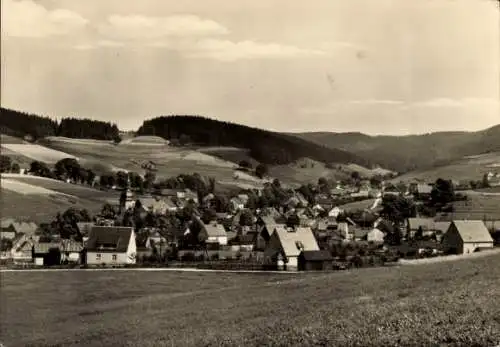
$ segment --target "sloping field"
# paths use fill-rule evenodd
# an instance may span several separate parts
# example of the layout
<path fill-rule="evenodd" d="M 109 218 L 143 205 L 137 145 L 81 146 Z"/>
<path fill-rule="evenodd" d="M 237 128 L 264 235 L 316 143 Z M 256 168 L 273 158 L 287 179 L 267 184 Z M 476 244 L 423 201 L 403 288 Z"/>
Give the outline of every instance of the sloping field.
<path fill-rule="evenodd" d="M 468 194 L 468 201 L 458 201 L 454 203 L 454 212 L 447 215 L 447 219 L 477 219 L 481 220 L 485 219 L 490 220 L 500 220 L 500 195 L 485 195 L 478 193 Z"/>
<path fill-rule="evenodd" d="M 18 193 L 9 189 L 5 189 L 2 182 L 0 194 L 0 215 L 4 218 L 14 218 L 24 220 L 30 220 L 38 223 L 49 222 L 54 219 L 58 212 L 63 212 L 71 207 L 81 209 L 87 209 L 92 215 L 97 213 L 102 209 L 102 204 L 93 200 L 76 198 L 63 195 L 59 193 L 51 194 L 26 194 Z"/>
<path fill-rule="evenodd" d="M 376 268 L 334 273 L 266 274 L 182 273 L 147 271 L 124 271 L 24 272 L 2 273 L 1 290 L 1 341 L 7 346 L 35 345 L 149 346 L 496 346 L 500 340 L 500 279 L 499 254 L 484 257 L 417 266 Z"/>
<path fill-rule="evenodd" d="M 53 193 L 58 193 L 71 195 L 75 197 L 89 199 L 106 201 L 110 199 L 114 199 L 118 200 L 119 196 L 119 193 L 112 191 L 103 191 L 80 185 L 68 183 L 61 181 L 41 177 L 24 175 L 2 174 L 2 186 L 6 179 L 11 182 L 16 182 L 23 184 L 31 185 L 37 188 L 49 190 Z"/>
<path fill-rule="evenodd" d="M 16 137 L 4 134 L 0 134 L 0 144 L 22 144 L 26 143 L 23 139 Z"/>
<path fill-rule="evenodd" d="M 66 158 L 74 158 L 76 157 L 65 152 L 60 151 L 48 148 L 40 145 L 30 144 L 2 144 L 2 151 L 4 147 L 5 148 L 11 151 L 32 159 L 32 160 L 36 160 L 51 164 L 55 163 L 60 160 Z"/>
<path fill-rule="evenodd" d="M 440 166 L 425 170 L 421 170 L 413 171 L 395 178 L 392 182 L 400 182 L 398 181 L 408 182 L 416 179 L 425 181 L 426 182 L 433 182 L 439 178 L 458 180 L 477 180 L 481 180 L 484 174 L 495 170 L 496 165 L 500 165 L 500 153 L 498 152 L 466 157 L 448 165 Z"/>
<path fill-rule="evenodd" d="M 133 137 L 122 141 L 119 145 L 141 145 L 164 146 L 168 145 L 168 141 L 158 136 L 136 136 L 138 137 Z"/>
<path fill-rule="evenodd" d="M 1 184 L 2 189 L 6 189 L 20 194 L 29 195 L 49 195 L 58 194 L 58 192 L 35 185 L 22 182 L 17 180 L 5 178 L 2 177 Z"/>
<path fill-rule="evenodd" d="M 90 139 L 85 139 L 71 138 L 65 137 L 49 136 L 44 139 L 44 140 L 54 142 L 59 142 L 68 144 L 72 144 L 93 145 L 102 145 L 113 144 L 113 141 L 100 140 Z"/>

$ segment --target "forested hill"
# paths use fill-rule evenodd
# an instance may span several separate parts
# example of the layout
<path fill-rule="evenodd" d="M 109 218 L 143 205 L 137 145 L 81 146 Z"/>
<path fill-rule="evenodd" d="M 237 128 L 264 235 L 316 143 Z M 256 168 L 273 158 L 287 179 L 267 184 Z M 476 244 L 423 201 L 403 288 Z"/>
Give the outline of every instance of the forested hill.
<path fill-rule="evenodd" d="M 26 113 L 4 108 L 1 108 L 0 127 L 1 132 L 12 136 L 23 137 L 30 134 L 34 139 L 50 136 L 59 136 L 75 138 L 83 138 L 101 140 L 114 140 L 119 138 L 119 130 L 116 124 L 95 120 L 87 119 L 63 118 L 60 123 L 50 118 Z"/>
<path fill-rule="evenodd" d="M 346 151 L 329 148 L 293 136 L 226 122 L 219 121 L 199 116 L 164 116 L 144 121 L 138 131 L 138 135 L 152 135 L 161 136 L 170 140 L 178 140 L 182 142 L 189 142 L 204 146 L 229 146 L 249 149 L 252 157 L 261 162 L 269 164 L 287 164 L 301 158 L 309 158 L 326 163 L 353 163 L 370 167 L 371 163 L 363 158 Z"/>
<path fill-rule="evenodd" d="M 475 155 L 490 152 L 500 151 L 500 124 L 485 130 L 474 132 L 438 132 L 420 135 L 396 136 L 372 136 L 359 133 L 335 133 L 323 132 L 294 134 L 302 139 L 332 148 L 339 148 L 364 157 L 370 158 L 385 168 L 401 172 L 405 172 L 443 164 L 470 155 Z"/>

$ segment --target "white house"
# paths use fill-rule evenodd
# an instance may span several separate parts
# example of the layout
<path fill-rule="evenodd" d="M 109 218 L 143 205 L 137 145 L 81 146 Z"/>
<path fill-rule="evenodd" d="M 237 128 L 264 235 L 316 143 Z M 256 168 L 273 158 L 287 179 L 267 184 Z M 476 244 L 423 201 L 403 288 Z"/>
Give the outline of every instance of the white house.
<path fill-rule="evenodd" d="M 302 251 L 320 251 L 319 247 L 312 231 L 309 227 L 301 227 L 294 229 L 288 229 L 283 226 L 277 226 L 274 230 L 265 249 L 264 254 L 267 263 L 277 265 L 278 269 L 294 270 L 298 270 L 298 258 Z"/>
<path fill-rule="evenodd" d="M 367 235 L 367 241 L 378 242 L 384 242 L 384 239 L 385 235 L 382 231 L 377 228 L 374 228 L 368 232 Z"/>
<path fill-rule="evenodd" d="M 493 248 L 494 242 L 492 237 L 482 220 L 453 220 L 451 223 L 447 231 L 443 236 L 442 243 L 450 252 L 460 254 L 467 254 L 472 253 L 482 248 Z"/>
<path fill-rule="evenodd" d="M 328 216 L 336 218 L 344 211 L 337 206 L 335 206 L 328 212 Z"/>
<path fill-rule="evenodd" d="M 228 236 L 226 231 L 223 225 L 214 221 L 207 224 L 203 224 L 198 236 L 198 239 L 202 242 L 213 244 L 226 245 L 228 244 Z"/>
<path fill-rule="evenodd" d="M 89 233 L 89 238 L 86 243 L 86 263 L 90 265 L 107 264 L 114 264 L 118 265 L 123 264 L 135 264 L 137 249 L 135 235 L 134 231 L 132 227 L 118 227 L 94 226 Z"/>

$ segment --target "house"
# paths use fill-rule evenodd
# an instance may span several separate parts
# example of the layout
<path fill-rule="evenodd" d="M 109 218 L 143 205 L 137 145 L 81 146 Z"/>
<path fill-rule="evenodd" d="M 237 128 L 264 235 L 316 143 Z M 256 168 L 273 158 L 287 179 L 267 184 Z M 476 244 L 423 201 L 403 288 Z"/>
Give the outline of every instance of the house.
<path fill-rule="evenodd" d="M 318 271 L 331 270 L 333 267 L 333 258 L 330 252 L 326 250 L 314 250 L 310 251 L 302 251 L 299 256 L 298 261 L 298 270 L 305 271 Z"/>
<path fill-rule="evenodd" d="M 228 237 L 226 231 L 223 226 L 215 221 L 206 224 L 202 223 L 202 227 L 199 233 L 198 238 L 200 242 L 206 242 L 204 243 L 209 244 L 228 245 Z"/>
<path fill-rule="evenodd" d="M 69 263 L 81 263 L 82 257 L 83 245 L 84 244 L 73 240 L 63 239 L 65 240 L 61 240 L 60 246 L 61 258 L 62 263 L 68 262 Z"/>
<path fill-rule="evenodd" d="M 95 223 L 91 222 L 77 222 L 77 228 L 80 233 L 83 237 L 87 237 L 89 235 L 90 231 L 95 225 Z"/>
<path fill-rule="evenodd" d="M 357 226 L 350 226 L 349 229 L 349 231 L 352 236 L 352 241 L 365 241 L 367 238 L 368 233 L 372 230 L 368 228 L 364 228 Z"/>
<path fill-rule="evenodd" d="M 362 189 L 364 190 L 360 190 L 349 195 L 353 198 L 363 198 L 368 199 L 370 196 L 370 191 L 367 189 Z"/>
<path fill-rule="evenodd" d="M 460 254 L 469 254 L 483 248 L 493 248 L 493 244 L 494 242 L 490 234 L 483 221 L 479 220 L 453 220 L 451 223 L 447 231 L 444 235 L 442 241 L 443 244 L 449 253 Z"/>
<path fill-rule="evenodd" d="M 376 228 L 374 228 L 368 232 L 366 236 L 368 242 L 372 242 L 383 243 L 384 241 L 385 233 L 380 230 Z"/>
<path fill-rule="evenodd" d="M 437 239 L 442 236 L 448 229 L 450 222 L 442 221 L 436 221 L 431 218 L 408 218 L 406 229 L 408 237 L 413 239 L 417 233 L 421 233 L 421 237 L 427 237 L 436 236 Z"/>
<path fill-rule="evenodd" d="M 278 223 L 274 217 L 265 215 L 267 216 L 260 216 L 257 218 L 256 227 L 257 233 L 267 242 L 270 238 L 274 230 L 277 226 L 284 226 L 284 223 Z"/>
<path fill-rule="evenodd" d="M 310 228 L 301 228 L 291 229 L 280 226 L 275 228 L 264 251 L 264 256 L 267 263 L 278 267 L 278 269 L 293 270 L 298 270 L 298 258 L 302 251 L 320 251 L 319 247 L 312 231 Z"/>
<path fill-rule="evenodd" d="M 57 265 L 61 263 L 61 254 L 60 243 L 56 242 L 36 242 L 33 247 L 33 255 L 32 255 L 35 265 L 42 266 L 46 266 Z"/>
<path fill-rule="evenodd" d="M 332 217 L 337 218 L 340 214 L 344 212 L 345 211 L 337 206 L 333 207 L 328 213 L 328 217 Z"/>
<path fill-rule="evenodd" d="M 132 227 L 118 227 L 94 226 L 91 230 L 86 245 L 86 263 L 90 265 L 107 264 L 114 264 L 118 265 L 131 264 L 136 264 L 136 253 L 137 251 L 135 235 L 134 231 Z"/>
<path fill-rule="evenodd" d="M 415 196 L 416 196 L 421 199 L 427 199 L 430 197 L 432 190 L 433 187 L 431 185 L 418 183 L 412 183 L 409 188 L 409 192 Z"/>
<path fill-rule="evenodd" d="M 182 192 L 178 192 L 177 197 L 186 201 L 191 201 L 191 200 L 196 204 L 200 203 L 199 202 L 198 196 L 197 193 L 187 188 Z"/>
<path fill-rule="evenodd" d="M 12 242 L 11 257 L 15 263 L 25 263 L 33 261 L 33 247 L 38 241 L 39 237 L 35 235 L 22 234 L 17 236 Z"/>
<path fill-rule="evenodd" d="M 232 211 L 240 211 L 244 209 L 246 204 L 246 201 L 238 196 L 230 199 L 230 207 Z"/>
<path fill-rule="evenodd" d="M 16 230 L 12 224 L 14 223 L 5 223 L 4 225 L 4 221 L 2 221 L 2 225 L 0 231 L 0 240 L 2 239 L 6 239 L 13 240 L 16 236 Z"/>
<path fill-rule="evenodd" d="M 153 253 L 153 243 L 148 233 L 142 233 L 140 234 L 136 234 L 136 257 L 138 260 L 146 257 L 150 257 Z"/>

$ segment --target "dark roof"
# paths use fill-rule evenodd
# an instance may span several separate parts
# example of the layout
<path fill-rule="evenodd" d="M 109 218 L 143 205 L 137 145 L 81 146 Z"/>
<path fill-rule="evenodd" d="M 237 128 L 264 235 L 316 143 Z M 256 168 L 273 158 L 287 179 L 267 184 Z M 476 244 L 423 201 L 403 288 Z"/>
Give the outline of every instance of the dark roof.
<path fill-rule="evenodd" d="M 333 258 L 330 252 L 326 250 L 315 250 L 313 251 L 302 251 L 301 256 L 307 261 L 329 261 L 333 260 Z"/>
<path fill-rule="evenodd" d="M 108 251 L 113 252 L 127 252 L 129 242 L 133 232 L 133 227 L 116 227 L 94 226 L 89 233 L 89 238 L 87 241 L 87 251 L 96 252 L 104 252 Z"/>
<path fill-rule="evenodd" d="M 60 246 L 61 247 L 59 243 L 51 242 L 39 242 L 41 243 L 36 243 L 34 246 L 34 253 L 39 254 L 48 254 L 51 249 L 55 249 L 60 250 Z"/>

